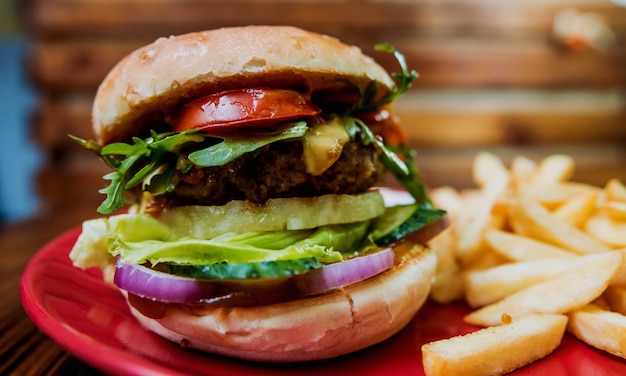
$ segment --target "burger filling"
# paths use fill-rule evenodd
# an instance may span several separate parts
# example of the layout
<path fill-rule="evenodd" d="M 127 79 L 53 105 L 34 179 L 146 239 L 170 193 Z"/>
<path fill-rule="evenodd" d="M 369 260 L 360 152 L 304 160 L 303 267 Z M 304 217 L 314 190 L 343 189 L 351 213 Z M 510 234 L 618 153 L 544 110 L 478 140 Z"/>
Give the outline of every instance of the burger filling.
<path fill-rule="evenodd" d="M 81 234 L 70 255 L 75 265 L 82 268 L 116 266 L 114 284 L 136 297 L 168 303 L 199 304 L 244 304 L 260 304 L 301 295 L 317 294 L 368 278 L 390 268 L 399 257 L 391 249 L 406 237 L 428 228 L 443 229 L 445 212 L 434 207 L 413 163 L 414 155 L 407 147 L 397 125 L 390 116 L 386 106 L 407 90 L 416 73 L 407 71 L 403 57 L 386 44 L 383 49 L 398 56 L 403 73 L 395 75 L 398 85 L 381 98 L 377 97 L 377 83 L 373 82 L 352 102 L 337 101 L 328 106 L 328 95 L 303 94 L 291 89 L 251 88 L 210 94 L 183 105 L 167 130 L 152 131 L 127 143 L 120 142 L 102 146 L 93 141 L 74 139 L 100 156 L 114 171 L 104 177 L 111 182 L 101 192 L 108 196 L 97 210 L 108 217 L 85 221 Z M 369 189 L 379 181 L 385 172 L 393 173 L 412 199 L 403 205 L 386 205 L 381 192 Z M 117 213 L 127 203 L 131 203 L 128 213 Z M 275 298 L 258 298 L 270 294 Z M 411 249 L 402 254 L 420 251 Z"/>
<path fill-rule="evenodd" d="M 339 158 L 329 167 L 317 176 L 307 172 L 307 165 L 303 159 L 303 142 L 284 142 L 271 144 L 252 154 L 247 154 L 223 166 L 209 167 L 194 167 L 187 173 L 178 172 L 179 182 L 172 191 L 160 197 L 164 200 L 172 202 L 169 206 L 192 205 L 222 205 L 233 200 L 248 200 L 258 203 L 263 203 L 272 198 L 299 197 L 308 197 L 331 193 L 342 194 L 351 194 L 363 192 L 380 181 L 384 170 L 377 151 L 372 145 L 363 145 L 359 140 L 347 142 L 341 149 Z"/>

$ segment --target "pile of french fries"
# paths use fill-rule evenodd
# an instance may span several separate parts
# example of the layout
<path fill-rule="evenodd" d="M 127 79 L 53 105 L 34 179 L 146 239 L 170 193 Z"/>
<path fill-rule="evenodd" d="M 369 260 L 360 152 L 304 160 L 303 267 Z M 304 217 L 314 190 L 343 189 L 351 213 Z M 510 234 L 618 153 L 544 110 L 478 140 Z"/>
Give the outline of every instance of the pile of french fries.
<path fill-rule="evenodd" d="M 434 190 L 432 199 L 451 214 L 452 225 L 432 241 L 431 246 L 438 254 L 439 263 L 430 298 L 440 304 L 464 299 L 472 310 L 463 320 L 467 323 L 485 328 L 472 333 L 425 344 L 422 348 L 425 375 L 499 375 L 507 373 L 548 355 L 558 347 L 566 330 L 587 344 L 626 359 L 626 187 L 618 179 L 610 180 L 603 188 L 571 181 L 575 166 L 574 159 L 564 155 L 553 155 L 536 162 L 524 157 L 513 158 L 508 168 L 499 157 L 486 152 L 476 155 L 473 166 L 473 178 L 477 187 L 460 192 L 445 186 Z"/>

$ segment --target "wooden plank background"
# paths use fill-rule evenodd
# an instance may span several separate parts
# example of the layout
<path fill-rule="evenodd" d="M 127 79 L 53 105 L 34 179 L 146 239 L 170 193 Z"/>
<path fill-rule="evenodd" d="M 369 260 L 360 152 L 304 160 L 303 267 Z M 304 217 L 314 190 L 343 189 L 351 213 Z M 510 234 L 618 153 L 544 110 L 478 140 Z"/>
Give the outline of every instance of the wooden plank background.
<path fill-rule="evenodd" d="M 470 167 L 474 155 L 480 150 L 495 151 L 507 161 L 516 154 L 538 159 L 552 153 L 566 153 L 575 157 L 578 164 L 576 179 L 600 185 L 612 177 L 626 178 L 626 9 L 606 0 L 528 0 L 521 2 L 489 0 L 282 0 L 201 1 L 197 0 L 31 0 L 24 15 L 33 39 L 28 61 L 31 80 L 38 92 L 40 100 L 33 122 L 33 136 L 48 158 L 38 178 L 38 189 L 46 210 L 53 211 L 71 204 L 95 206 L 102 198 L 96 191 L 104 183 L 100 178 L 105 171 L 96 158 L 72 145 L 66 134 L 90 137 L 90 106 L 97 86 L 112 66 L 127 53 L 161 36 L 232 25 L 259 24 L 289 24 L 332 35 L 359 46 L 391 71 L 397 70 L 396 63 L 388 56 L 372 51 L 376 43 L 389 42 L 405 54 L 409 65 L 420 73 L 411 93 L 402 98 L 395 106 L 412 143 L 418 149 L 418 163 L 428 183 L 434 185 L 446 184 L 461 188 L 471 185 Z M 615 42 L 607 49 L 571 51 L 558 44 L 552 35 L 555 16 L 568 9 L 598 16 L 613 33 Z"/>

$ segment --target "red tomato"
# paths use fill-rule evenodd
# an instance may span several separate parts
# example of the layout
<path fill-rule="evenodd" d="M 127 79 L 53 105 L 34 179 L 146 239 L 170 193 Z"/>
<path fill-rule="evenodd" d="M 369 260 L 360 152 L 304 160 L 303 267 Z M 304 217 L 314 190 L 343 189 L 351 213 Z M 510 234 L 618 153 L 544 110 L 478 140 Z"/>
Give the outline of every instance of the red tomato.
<path fill-rule="evenodd" d="M 408 141 L 407 135 L 399 124 L 395 116 L 394 117 L 387 108 L 384 107 L 375 112 L 362 113 L 357 115 L 371 129 L 373 133 L 380 136 L 386 144 L 395 146 L 406 145 Z"/>
<path fill-rule="evenodd" d="M 288 121 L 304 117 L 310 117 L 319 114 L 321 110 L 316 107 L 307 96 L 292 90 L 265 88 L 251 88 L 247 89 L 230 90 L 207 95 L 194 100 L 184 105 L 173 126 L 173 130 L 177 132 L 192 129 L 208 130 L 218 132 L 227 132 L 238 128 L 255 126 L 270 127 Z"/>

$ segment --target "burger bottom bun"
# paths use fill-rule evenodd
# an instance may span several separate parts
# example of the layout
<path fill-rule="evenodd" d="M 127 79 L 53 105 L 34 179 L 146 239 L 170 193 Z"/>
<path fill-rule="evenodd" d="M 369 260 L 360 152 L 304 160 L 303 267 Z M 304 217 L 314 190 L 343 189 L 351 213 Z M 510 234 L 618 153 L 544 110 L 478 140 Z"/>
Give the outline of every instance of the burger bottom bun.
<path fill-rule="evenodd" d="M 162 318 L 154 319 L 145 316 L 129 304 L 132 313 L 145 328 L 176 343 L 203 351 L 247 360 L 267 362 L 296 362 L 331 358 L 357 351 L 385 340 L 406 326 L 426 300 L 436 268 L 436 257 L 433 251 L 425 248 L 408 259 L 379 275 L 327 294 L 272 305 L 253 307 L 212 308 L 193 313 L 181 306 L 169 305 Z"/>

